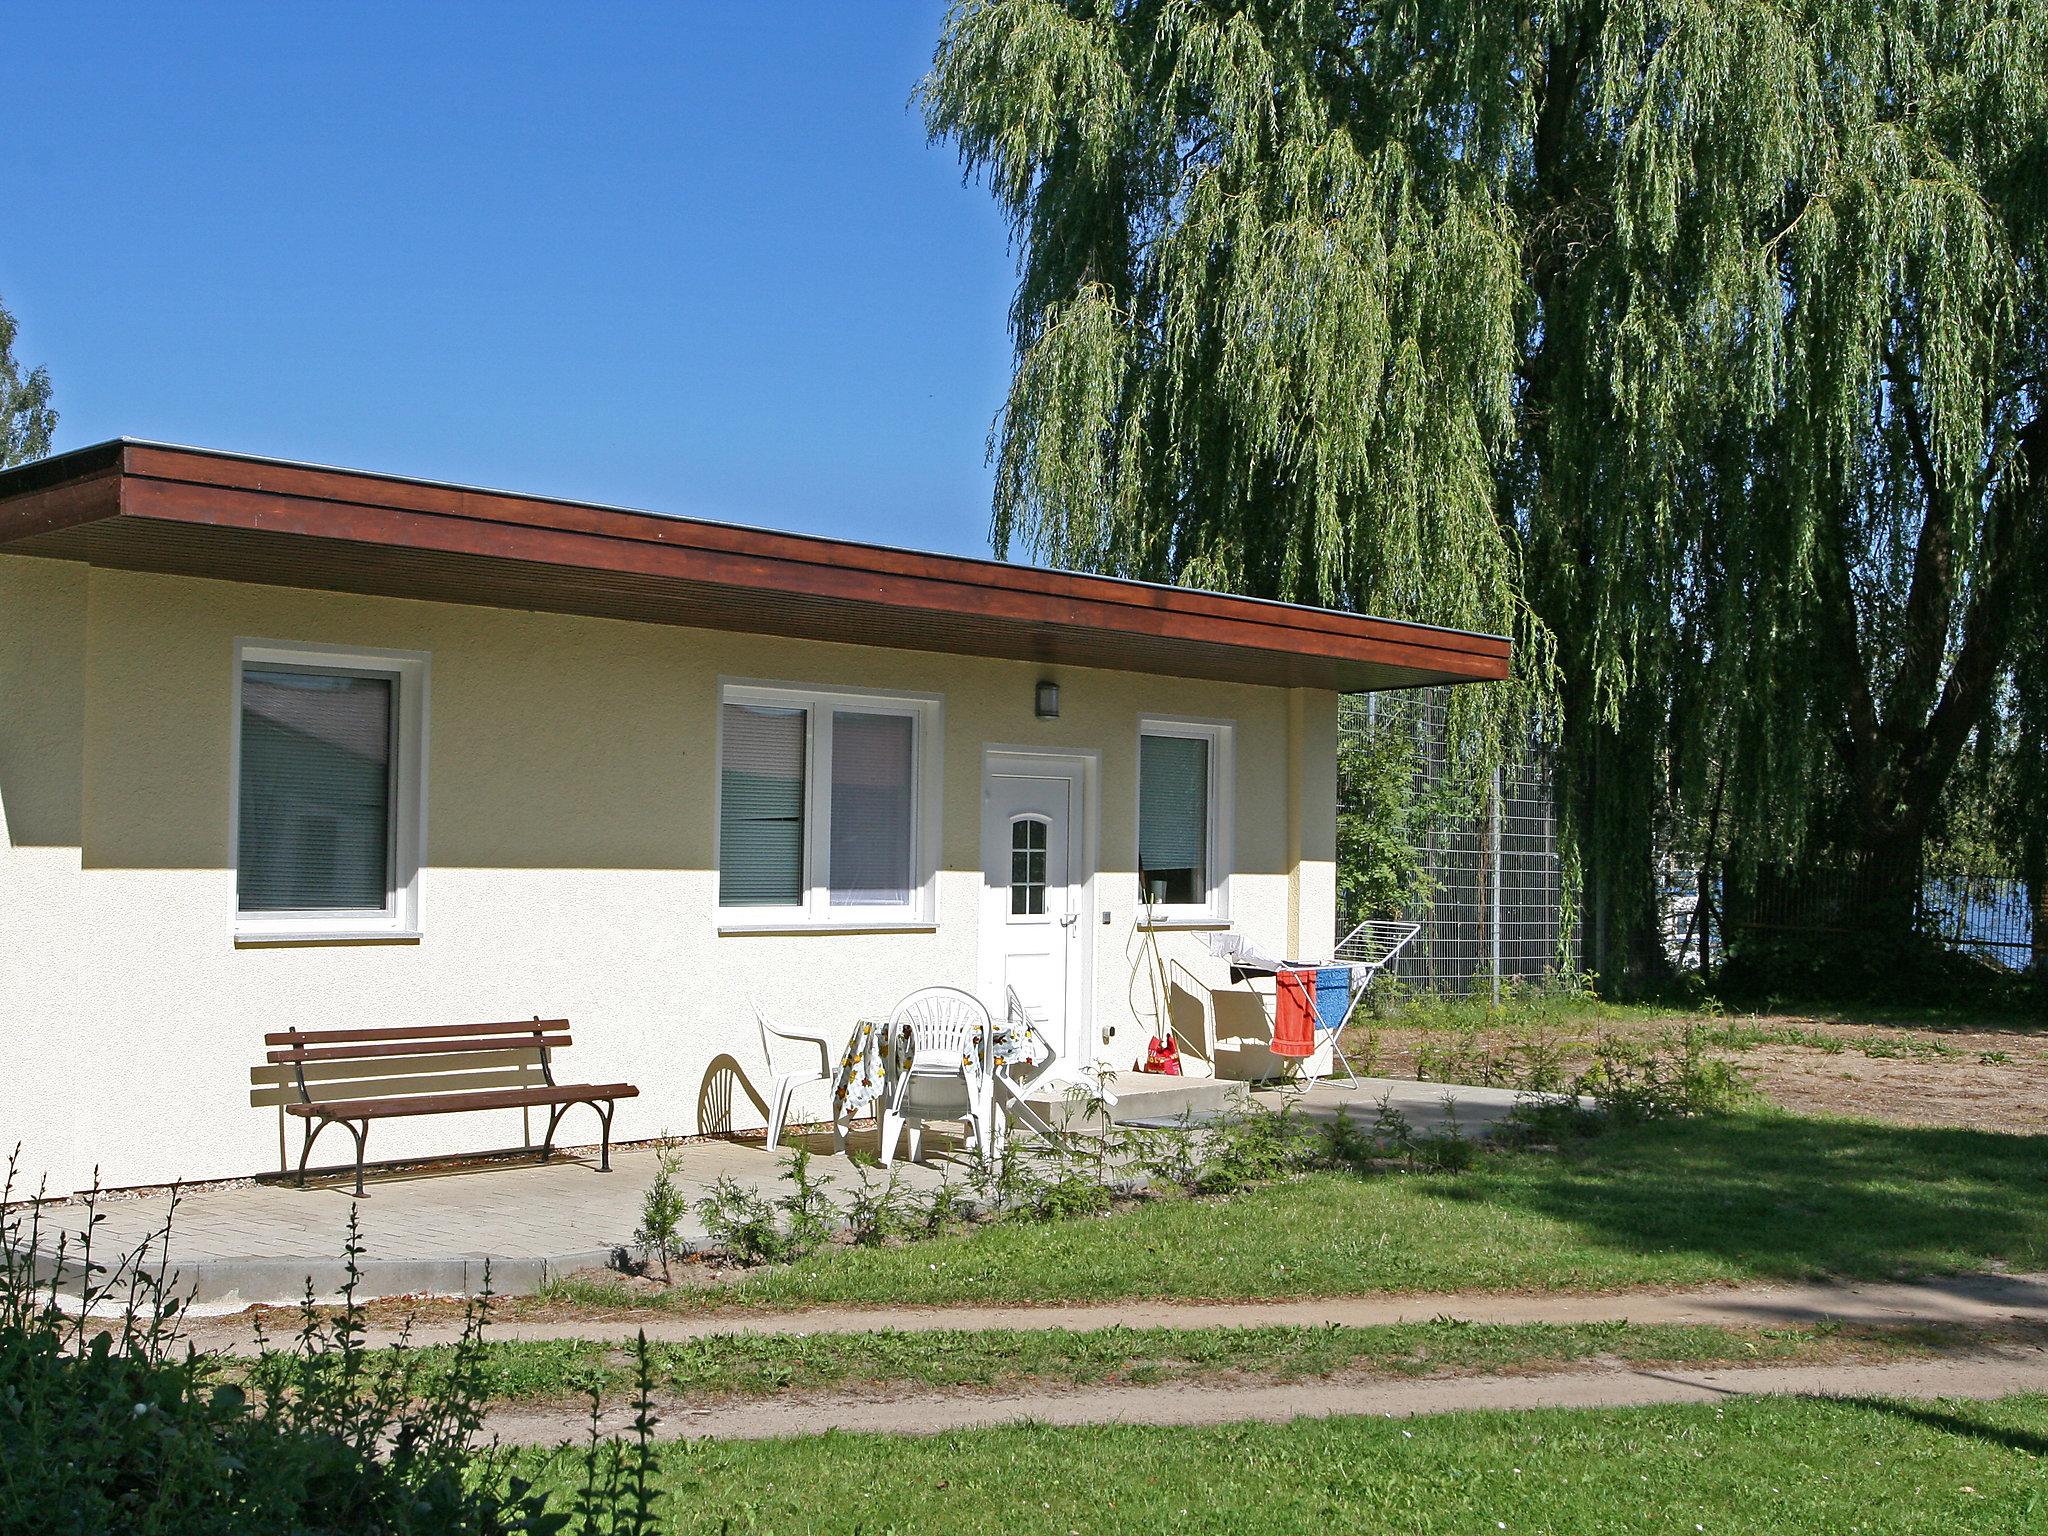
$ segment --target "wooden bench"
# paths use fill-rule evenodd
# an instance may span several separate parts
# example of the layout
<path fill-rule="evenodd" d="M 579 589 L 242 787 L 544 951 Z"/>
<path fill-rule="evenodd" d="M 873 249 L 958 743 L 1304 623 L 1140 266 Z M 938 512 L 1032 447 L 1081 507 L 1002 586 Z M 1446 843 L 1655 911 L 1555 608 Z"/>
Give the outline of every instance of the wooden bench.
<path fill-rule="evenodd" d="M 252 1071 L 252 1105 L 275 1105 L 306 1122 L 297 1175 L 302 1186 L 312 1145 L 329 1124 L 343 1124 L 356 1143 L 356 1196 L 364 1197 L 365 1144 L 371 1120 L 507 1108 L 547 1107 L 550 1113 L 540 1159 L 550 1158 L 555 1130 L 570 1107 L 588 1102 L 602 1121 L 601 1169 L 609 1172 L 609 1139 L 616 1101 L 639 1095 L 632 1084 L 560 1084 L 553 1076 L 552 1052 L 572 1044 L 566 1020 L 534 1020 L 514 1023 L 288 1031 L 266 1034 L 266 1066 Z"/>

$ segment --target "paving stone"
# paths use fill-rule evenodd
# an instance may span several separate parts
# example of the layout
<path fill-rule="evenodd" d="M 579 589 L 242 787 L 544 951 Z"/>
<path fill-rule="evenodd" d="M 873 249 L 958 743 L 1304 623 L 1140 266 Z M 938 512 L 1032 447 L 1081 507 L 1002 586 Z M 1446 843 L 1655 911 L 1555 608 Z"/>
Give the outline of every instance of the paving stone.
<path fill-rule="evenodd" d="M 269 1181 L 180 1191 L 168 1258 L 200 1305 L 215 1307 L 298 1301 L 310 1277 L 319 1295 L 338 1294 L 349 1210 L 357 1211 L 362 1245 L 360 1295 L 475 1293 L 488 1257 L 494 1292 L 528 1294 L 551 1276 L 605 1264 L 614 1251 L 630 1246 L 644 1191 L 658 1168 L 653 1148 L 616 1149 L 609 1175 L 577 1157 L 559 1157 L 547 1164 L 512 1160 L 453 1172 L 444 1167 L 372 1173 L 367 1200 L 355 1201 L 350 1183 Z M 1300 1099 L 1305 1117 L 1373 1116 L 1383 1096 L 1422 1133 L 1445 1124 L 1444 1096 L 1454 1097 L 1460 1128 L 1477 1135 L 1511 1111 L 1518 1097 L 1509 1091 L 1369 1078 L 1353 1090 L 1321 1085 Z M 683 1189 L 692 1204 L 728 1176 L 772 1198 L 786 1190 L 792 1146 L 770 1153 L 758 1142 L 705 1141 L 680 1147 Z M 128 1252 L 160 1230 L 171 1211 L 171 1194 L 160 1191 L 104 1199 L 94 1258 Z M 1177 1113 L 1205 1102 L 1157 1083 L 1119 1083 L 1120 1113 L 1137 1116 L 1148 1104 Z M 865 1171 L 848 1157 L 831 1154 L 829 1135 L 811 1137 L 812 1171 L 842 1194 L 859 1187 Z M 44 1212 L 46 1248 L 54 1246 L 56 1229 L 74 1231 L 86 1221 L 84 1207 L 73 1202 Z M 929 1189 L 941 1180 L 940 1168 L 897 1162 L 898 1177 L 910 1188 Z M 957 1145 L 934 1135 L 936 1157 Z M 873 1151 L 876 1135 L 870 1130 L 854 1142 Z M 693 1242 L 704 1240 L 697 1222 L 685 1218 Z"/>

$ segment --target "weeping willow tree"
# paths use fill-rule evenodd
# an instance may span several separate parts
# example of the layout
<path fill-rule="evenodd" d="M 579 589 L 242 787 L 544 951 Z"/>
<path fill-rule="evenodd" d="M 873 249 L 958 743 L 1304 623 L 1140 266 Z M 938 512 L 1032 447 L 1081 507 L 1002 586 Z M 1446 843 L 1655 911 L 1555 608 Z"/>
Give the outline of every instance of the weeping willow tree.
<path fill-rule="evenodd" d="M 24 375 L 12 354 L 18 328 L 12 314 L 0 303 L 0 468 L 47 454 L 57 415 L 50 405 L 51 390 L 46 372 L 39 368 Z"/>
<path fill-rule="evenodd" d="M 1512 633 L 1521 659 L 1509 688 L 1461 691 L 1463 758 L 1484 763 L 1549 700 L 1561 709 L 1567 837 L 1585 878 L 1588 956 L 1617 978 L 1658 966 L 1656 850 L 1684 832 L 1738 868 L 1835 840 L 1878 867 L 1917 847 L 1963 745 L 1997 712 L 2019 590 L 2041 580 L 2044 207 L 2048 209 L 2048 1 L 1694 0 L 1488 5 L 1280 0 L 964 0 L 949 13 L 923 94 L 928 122 L 1011 214 L 1019 256 L 1013 385 L 995 435 L 994 542 L 1065 564 Z"/>

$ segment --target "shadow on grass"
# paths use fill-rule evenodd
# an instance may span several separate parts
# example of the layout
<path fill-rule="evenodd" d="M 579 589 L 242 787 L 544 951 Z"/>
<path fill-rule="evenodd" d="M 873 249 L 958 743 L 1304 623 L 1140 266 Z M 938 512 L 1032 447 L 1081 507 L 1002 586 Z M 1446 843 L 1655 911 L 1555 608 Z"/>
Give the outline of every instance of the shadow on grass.
<path fill-rule="evenodd" d="M 1694 1251 L 1719 1256 L 1750 1272 L 1788 1276 L 1890 1276 L 1981 1269 L 1997 1261 L 2019 1269 L 2048 1269 L 2048 1137 L 1813 1118 L 1754 1110 L 1720 1116 L 1649 1123 L 1571 1145 L 1558 1157 L 1512 1156 L 1490 1161 L 1472 1175 L 1443 1180 L 1442 1195 L 1567 1222 L 1603 1245 L 1642 1252 Z"/>
<path fill-rule="evenodd" d="M 1836 1400 L 1844 1404 L 1913 1423 L 1948 1434 L 1975 1439 L 2035 1457 L 2048 1456 L 2048 1437 L 1973 1417 L 1967 1412 L 1957 1412 L 1925 1404 L 1896 1399 L 1868 1397 L 1848 1397 Z"/>

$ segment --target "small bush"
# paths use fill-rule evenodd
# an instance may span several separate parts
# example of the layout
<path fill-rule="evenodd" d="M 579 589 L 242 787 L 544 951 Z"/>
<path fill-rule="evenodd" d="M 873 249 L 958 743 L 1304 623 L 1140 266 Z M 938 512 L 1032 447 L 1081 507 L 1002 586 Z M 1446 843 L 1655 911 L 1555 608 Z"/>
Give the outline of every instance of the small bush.
<path fill-rule="evenodd" d="M 1519 1101 L 1506 1122 L 1495 1130 L 1491 1138 L 1494 1144 L 1503 1148 L 1521 1148 L 1544 1145 L 1555 1146 L 1594 1135 L 1606 1128 L 1606 1119 L 1597 1109 L 1589 1109 L 1574 1097 L 1542 1097 Z"/>
<path fill-rule="evenodd" d="M 1393 1154 L 1405 1156 L 1412 1145 L 1414 1137 L 1412 1125 L 1402 1113 L 1393 1107 L 1390 1095 L 1383 1095 L 1378 1102 L 1373 1123 L 1372 1136 L 1375 1143 Z"/>
<path fill-rule="evenodd" d="M 773 1201 L 728 1176 L 721 1175 L 695 1207 L 711 1241 L 729 1260 L 746 1265 L 796 1262 L 830 1241 L 845 1220 L 827 1191 L 827 1182 L 811 1176 L 809 1150 L 798 1148 L 783 1178 L 791 1188 Z"/>
<path fill-rule="evenodd" d="M 953 1227 L 972 1220 L 978 1208 L 971 1194 L 942 1169 L 939 1182 L 930 1192 L 909 1197 L 908 1218 L 915 1234 L 927 1238 L 941 1235 Z"/>
<path fill-rule="evenodd" d="M 828 1181 L 813 1178 L 810 1172 L 810 1152 L 800 1147 L 794 1154 L 790 1167 L 783 1176 L 791 1189 L 776 1202 L 785 1222 L 787 1259 L 791 1261 L 806 1256 L 831 1240 L 844 1221 L 828 1192 Z"/>
<path fill-rule="evenodd" d="M 771 1203 L 750 1186 L 720 1174 L 707 1194 L 698 1201 L 696 1211 L 712 1244 L 735 1263 L 754 1265 L 782 1261 L 786 1246 Z"/>
<path fill-rule="evenodd" d="M 1317 1141 L 1302 1130 L 1296 1100 L 1289 1098 L 1277 1108 L 1258 1107 L 1219 1119 L 1202 1146 L 1201 1158 L 1191 1188 L 1204 1195 L 1229 1194 L 1257 1185 L 1288 1178 L 1314 1165 Z"/>
<path fill-rule="evenodd" d="M 675 1179 L 680 1156 L 665 1136 L 658 1144 L 657 1170 L 654 1178 L 643 1195 L 641 1220 L 632 1238 L 647 1260 L 658 1264 L 664 1284 L 672 1282 L 672 1261 L 684 1251 L 681 1223 L 688 1210 L 688 1203 Z"/>
<path fill-rule="evenodd" d="M 1467 1170 L 1477 1161 L 1477 1144 L 1465 1135 L 1457 1119 L 1457 1110 L 1455 1098 L 1447 1094 L 1441 1100 L 1445 1113 L 1445 1124 L 1441 1130 L 1429 1135 L 1411 1138 L 1408 1150 L 1410 1166 L 1420 1171 L 1435 1172 L 1459 1172 Z"/>
<path fill-rule="evenodd" d="M 1125 1166 L 1143 1176 L 1152 1186 L 1186 1190 L 1195 1187 L 1201 1159 L 1198 1135 L 1188 1114 L 1184 1112 L 1176 1124 L 1169 1126 L 1127 1127 L 1122 1130 Z"/>
<path fill-rule="evenodd" d="M 1383 1147 L 1374 1137 L 1363 1130 L 1353 1118 L 1340 1112 L 1322 1125 L 1317 1152 L 1317 1162 L 1332 1167 L 1365 1170 L 1386 1155 Z"/>
<path fill-rule="evenodd" d="M 859 1188 L 849 1197 L 844 1214 L 849 1239 L 855 1246 L 874 1247 L 909 1233 L 918 1218 L 893 1169 L 878 1185 L 869 1170 L 861 1168 Z"/>
<path fill-rule="evenodd" d="M 592 1456 L 618 1473 L 573 1513 L 548 1512 L 544 1498 L 496 1452 L 471 1449 L 483 1416 L 483 1330 L 490 1310 L 488 1293 L 469 1307 L 459 1343 L 431 1358 L 405 1347 L 375 1356 L 367 1349 L 356 1291 L 362 1245 L 352 1209 L 345 1252 L 348 1279 L 339 1313 L 328 1319 L 307 1298 L 298 1335 L 286 1349 L 259 1337 L 260 1354 L 245 1366 L 192 1348 L 181 1332 L 182 1305 L 163 1261 L 175 1215 L 136 1251 L 106 1264 L 94 1251 L 98 1190 L 87 1196 L 84 1239 L 45 1246 L 41 1199 L 13 1206 L 14 1163 L 10 1160 L 0 1214 L 0 1530 L 90 1533 L 148 1531 L 184 1536 L 283 1530 L 313 1536 L 491 1536 L 518 1531 L 564 1536 L 632 1536 L 658 1528 L 648 1412 L 636 1444 L 592 1443 Z M 52 1260 L 49 1279 L 37 1280 L 37 1254 Z"/>
<path fill-rule="evenodd" d="M 1410 1145 L 1409 1156 L 1410 1165 L 1419 1171 L 1448 1173 L 1467 1171 L 1477 1162 L 1478 1148 L 1476 1143 L 1461 1134 L 1439 1133 L 1418 1138 Z"/>
<path fill-rule="evenodd" d="M 1730 1064 L 1705 1055 L 1706 1032 L 1697 1024 L 1688 1027 L 1676 1049 L 1609 1036 L 1596 1043 L 1594 1062 L 1579 1075 L 1571 1091 L 1576 1095 L 1593 1098 L 1618 1123 L 1635 1123 L 1652 1119 L 1716 1112 L 1731 1108 L 1749 1093 L 1746 1083 Z"/>

